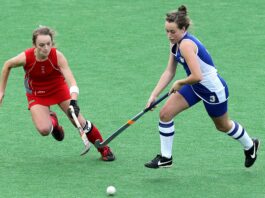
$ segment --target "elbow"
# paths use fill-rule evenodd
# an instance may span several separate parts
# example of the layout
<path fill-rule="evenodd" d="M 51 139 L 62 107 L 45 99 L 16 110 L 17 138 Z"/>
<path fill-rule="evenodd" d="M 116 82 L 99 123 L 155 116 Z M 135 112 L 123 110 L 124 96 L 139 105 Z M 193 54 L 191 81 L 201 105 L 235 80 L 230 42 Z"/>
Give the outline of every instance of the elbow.
<path fill-rule="evenodd" d="M 202 75 L 198 75 L 200 76 L 197 76 L 196 81 L 197 79 L 197 83 L 198 82 L 202 81 L 203 78 Z"/>
<path fill-rule="evenodd" d="M 200 83 L 198 82 L 202 81 L 203 78 L 201 74 L 197 75 L 193 75 L 192 77 L 192 81 L 193 83 L 191 84 Z"/>
<path fill-rule="evenodd" d="M 8 67 L 10 65 L 10 61 L 8 60 L 4 62 L 4 67 Z"/>
<path fill-rule="evenodd" d="M 4 64 L 3 69 L 2 67 L 2 71 L 7 70 L 5 71 L 9 71 L 10 70 L 12 66 L 10 62 L 11 61 L 6 61 Z"/>

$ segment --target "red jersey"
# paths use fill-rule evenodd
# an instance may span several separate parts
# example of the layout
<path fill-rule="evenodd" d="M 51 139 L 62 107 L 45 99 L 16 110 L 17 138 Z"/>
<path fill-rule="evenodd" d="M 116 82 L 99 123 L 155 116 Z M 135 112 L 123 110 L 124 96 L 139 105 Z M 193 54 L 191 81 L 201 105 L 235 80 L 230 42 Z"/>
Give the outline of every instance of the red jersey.
<path fill-rule="evenodd" d="M 48 57 L 46 61 L 37 61 L 34 52 L 34 47 L 29 49 L 25 50 L 26 60 L 26 64 L 24 65 L 25 77 L 25 86 L 29 103 L 29 107 L 32 106 L 31 103 L 36 104 L 40 104 L 48 106 L 54 104 L 58 104 L 58 103 L 70 98 L 69 90 L 64 77 L 60 70 L 59 65 L 58 67 L 56 48 L 52 48 Z"/>
<path fill-rule="evenodd" d="M 35 48 L 30 48 L 25 51 L 26 59 L 26 64 L 24 65 L 25 75 L 25 85 L 27 93 L 32 94 L 38 96 L 46 96 L 50 94 L 55 91 L 57 87 L 65 84 L 66 83 L 64 78 L 60 70 L 57 62 L 57 58 L 56 49 L 52 48 L 49 55 L 47 60 L 43 61 L 37 61 L 35 56 L 34 51 Z"/>

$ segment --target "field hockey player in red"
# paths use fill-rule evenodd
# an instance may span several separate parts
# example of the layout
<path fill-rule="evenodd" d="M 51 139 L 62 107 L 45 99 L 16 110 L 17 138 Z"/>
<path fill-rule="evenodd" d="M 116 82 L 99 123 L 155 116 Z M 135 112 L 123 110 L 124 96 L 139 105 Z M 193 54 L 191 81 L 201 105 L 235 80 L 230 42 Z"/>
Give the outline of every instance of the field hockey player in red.
<path fill-rule="evenodd" d="M 95 140 L 103 141 L 102 136 L 94 124 L 84 118 L 80 111 L 77 101 L 79 92 L 78 86 L 66 59 L 62 52 L 58 51 L 54 46 L 54 31 L 48 27 L 41 26 L 34 31 L 32 37 L 33 47 L 28 49 L 5 62 L 2 69 L 0 85 L 0 104 L 2 104 L 8 79 L 11 69 L 23 66 L 25 73 L 25 81 L 24 81 L 28 103 L 28 109 L 30 110 L 33 122 L 37 130 L 41 135 L 46 136 L 50 134 L 58 141 L 62 141 L 64 138 L 64 132 L 63 127 L 59 125 L 56 113 L 50 110 L 50 106 L 57 104 L 68 117 L 75 127 L 76 125 L 71 114 L 69 111 L 69 107 L 71 106 L 81 126 L 82 130 L 90 142 L 94 144 Z M 103 161 L 112 161 L 116 158 L 109 147 L 107 146 L 98 149 Z M 82 137 L 88 151 L 89 147 L 88 142 Z"/>

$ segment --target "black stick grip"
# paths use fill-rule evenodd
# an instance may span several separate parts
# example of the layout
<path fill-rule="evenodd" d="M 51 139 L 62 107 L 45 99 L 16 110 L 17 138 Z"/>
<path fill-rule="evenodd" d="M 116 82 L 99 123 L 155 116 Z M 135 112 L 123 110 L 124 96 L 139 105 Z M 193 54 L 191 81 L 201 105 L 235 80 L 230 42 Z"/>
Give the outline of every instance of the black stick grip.
<path fill-rule="evenodd" d="M 169 92 L 165 94 L 157 100 L 155 102 L 151 103 L 152 104 L 148 107 L 144 109 L 144 112 L 147 112 L 153 108 L 162 101 L 166 98 L 172 93 Z"/>

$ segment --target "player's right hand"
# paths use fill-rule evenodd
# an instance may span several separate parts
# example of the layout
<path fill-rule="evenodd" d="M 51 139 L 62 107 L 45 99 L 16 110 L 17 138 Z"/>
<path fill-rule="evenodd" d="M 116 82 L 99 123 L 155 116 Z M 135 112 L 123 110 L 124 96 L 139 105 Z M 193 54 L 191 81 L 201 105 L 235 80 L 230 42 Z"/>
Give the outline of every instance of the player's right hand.
<path fill-rule="evenodd" d="M 77 100 L 70 100 L 70 106 L 73 106 L 74 112 L 76 116 L 77 117 L 78 117 L 80 110 L 80 109 L 77 103 Z M 72 117 L 70 110 L 69 112 L 68 110 L 68 115 L 71 119 Z"/>
<path fill-rule="evenodd" d="M 156 101 L 156 97 L 151 95 L 146 105 L 146 108 L 150 107 L 150 105 Z M 153 111 L 154 109 L 155 107 L 156 109 L 156 106 L 150 110 Z"/>

